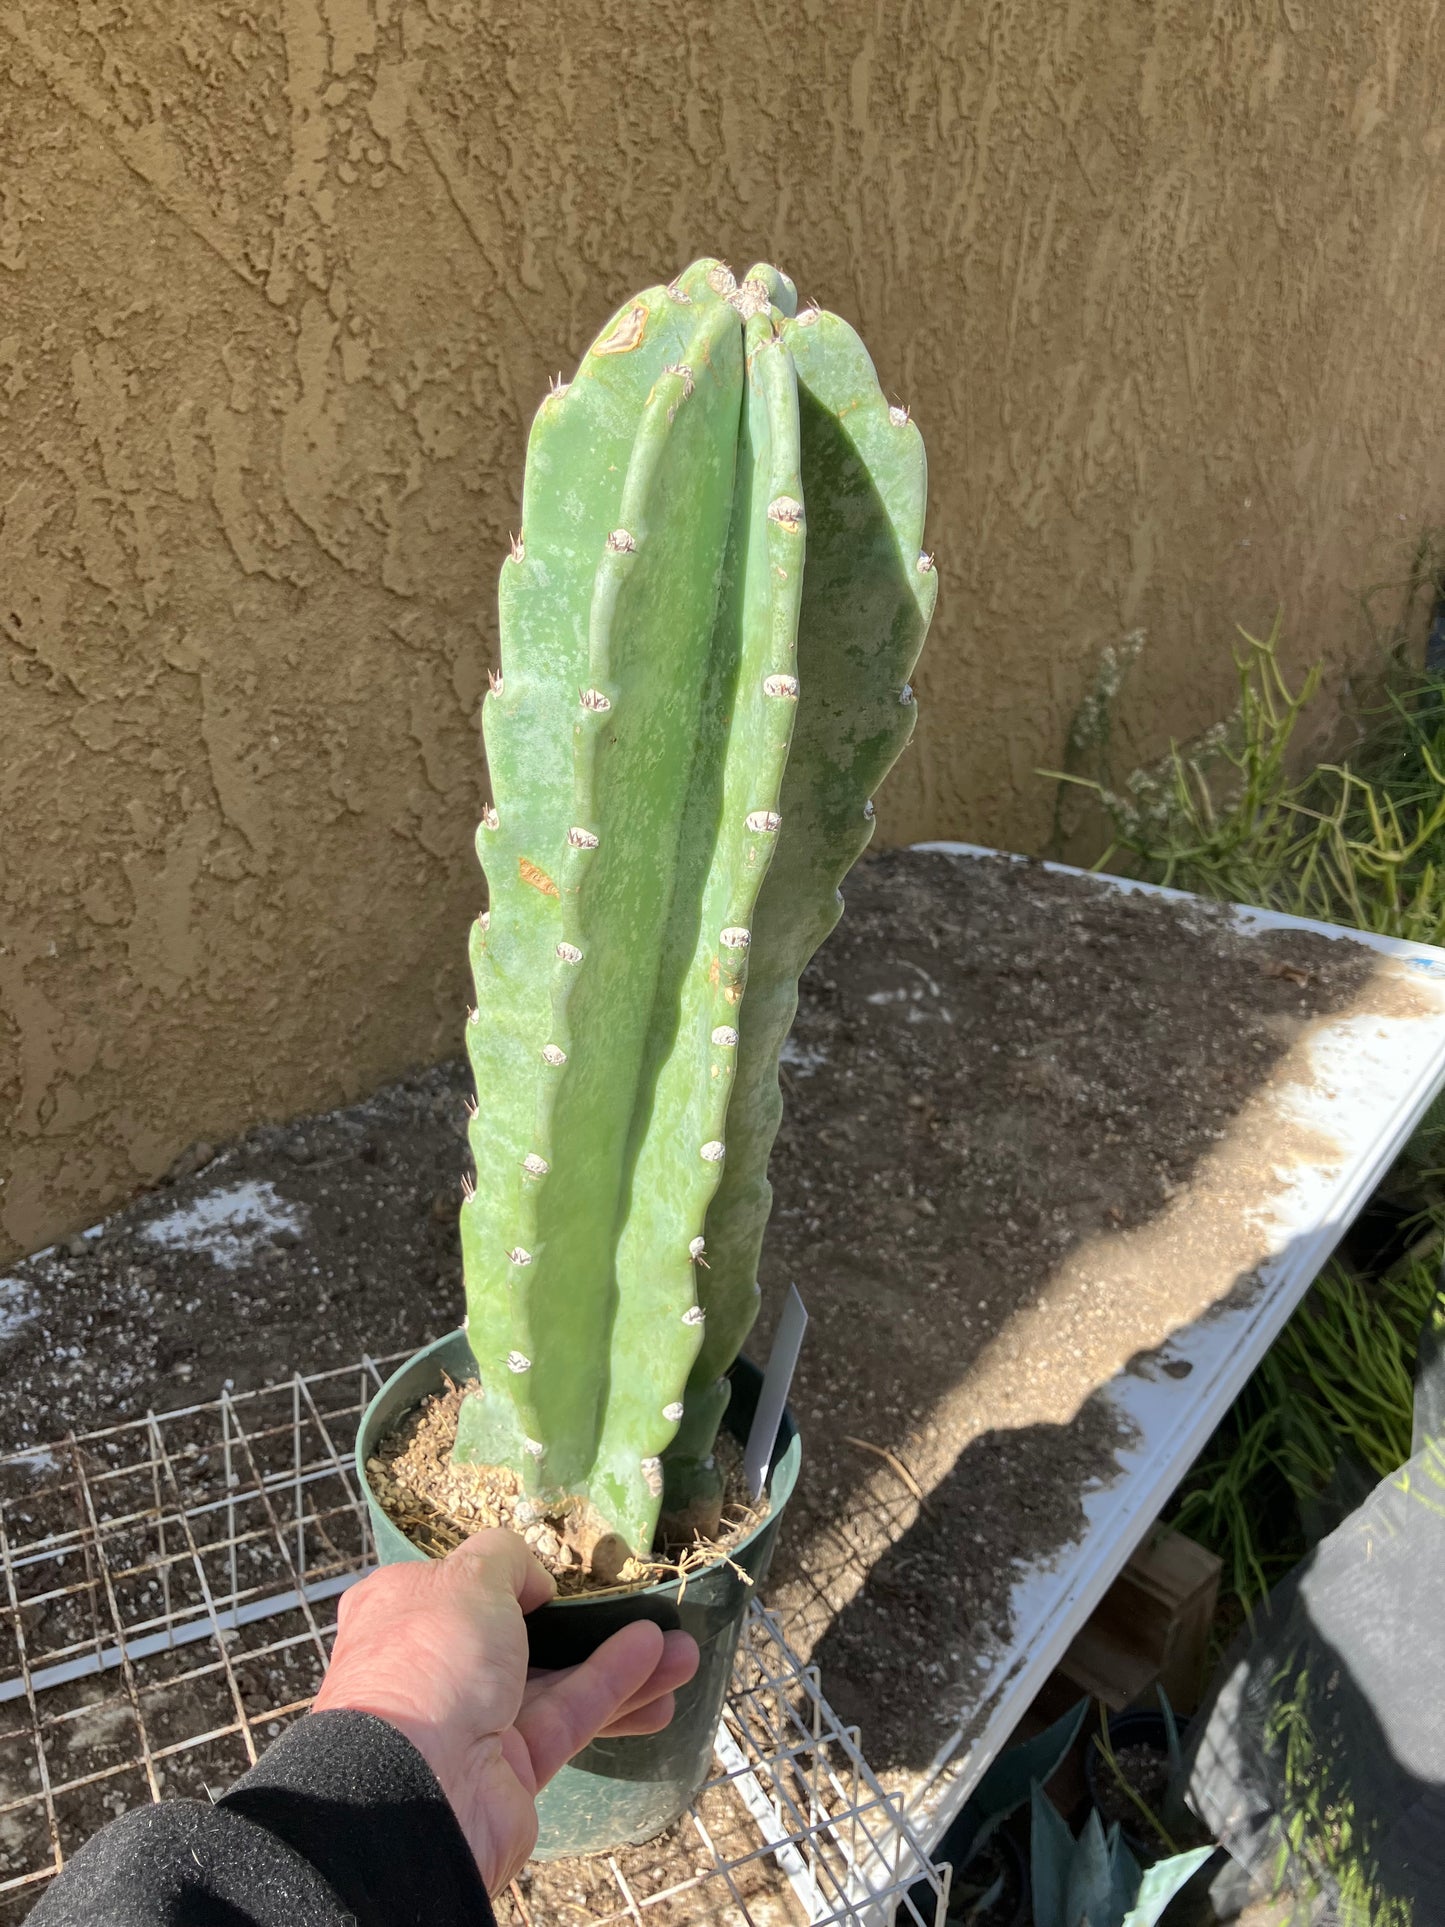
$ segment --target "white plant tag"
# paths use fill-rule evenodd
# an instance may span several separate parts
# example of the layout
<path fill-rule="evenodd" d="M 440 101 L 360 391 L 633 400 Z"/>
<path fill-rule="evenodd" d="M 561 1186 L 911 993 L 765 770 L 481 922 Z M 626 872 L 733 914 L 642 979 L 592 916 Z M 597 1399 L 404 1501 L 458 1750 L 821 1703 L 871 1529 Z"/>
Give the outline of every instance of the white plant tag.
<path fill-rule="evenodd" d="M 770 1463 L 809 1318 L 795 1284 L 789 1290 L 776 1331 L 744 1454 L 744 1469 L 750 1495 L 757 1499 L 765 1489 Z"/>

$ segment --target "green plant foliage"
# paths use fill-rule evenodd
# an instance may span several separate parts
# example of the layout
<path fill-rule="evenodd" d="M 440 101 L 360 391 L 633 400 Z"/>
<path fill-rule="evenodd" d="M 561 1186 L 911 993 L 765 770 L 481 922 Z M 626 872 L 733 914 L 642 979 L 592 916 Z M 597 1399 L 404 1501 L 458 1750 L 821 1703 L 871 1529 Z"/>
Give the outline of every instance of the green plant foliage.
<path fill-rule="evenodd" d="M 457 1455 L 511 1469 L 544 1504 L 581 1506 L 595 1535 L 647 1552 L 667 1487 L 668 1511 L 714 1522 L 721 1482 L 711 1456 L 731 1365 L 755 1317 L 757 1261 L 770 1201 L 766 1168 L 780 1113 L 776 1059 L 794 1012 L 798 975 L 841 911 L 838 885 L 872 833 L 872 795 L 910 735 L 917 714 L 909 681 L 937 593 L 932 559 L 921 551 L 926 471 L 919 430 L 883 397 L 862 342 L 839 317 L 796 307 L 787 277 L 761 266 L 739 284 L 719 262 L 703 261 L 625 304 L 538 412 L 528 444 L 521 534 L 501 572 L 501 667 L 482 715 L 493 797 L 477 835 L 490 901 L 471 938 L 477 1004 L 466 1030 L 478 1101 L 469 1132 L 477 1178 L 460 1214 L 469 1334 L 481 1386 L 462 1406 Z"/>
<path fill-rule="evenodd" d="M 1275 1890 L 1303 1896 L 1329 1891 L 1333 1903 L 1327 1914 L 1348 1927 L 1409 1927 L 1414 1912 L 1408 1900 L 1385 1891 L 1379 1876 L 1374 1825 L 1361 1816 L 1353 1796 L 1349 1737 L 1330 1717 L 1331 1693 L 1320 1691 L 1307 1662 L 1281 1668 L 1263 1739 L 1267 1754 L 1284 1792 L 1276 1818 Z"/>
<path fill-rule="evenodd" d="M 951 1921 L 971 1923 L 986 1915 L 1003 1894 L 1004 1875 L 989 1876 L 995 1857 L 987 1850 L 1001 1827 L 1028 1802 L 1033 1784 L 1046 1785 L 1058 1771 L 1078 1737 L 1090 1707 L 1087 1698 L 1045 1730 L 1004 1750 L 990 1765 L 964 1807 L 946 1833 L 939 1853 L 952 1867 L 948 1916 Z"/>
<path fill-rule="evenodd" d="M 1310 1541 L 1338 1521 L 1329 1515 L 1311 1531 L 1312 1511 L 1340 1478 L 1342 1465 L 1359 1469 L 1352 1491 L 1363 1497 L 1375 1480 L 1396 1470 L 1411 1455 L 1416 1350 L 1422 1328 L 1442 1314 L 1437 1248 L 1375 1282 L 1334 1263 L 1320 1275 L 1189 1476 L 1170 1521 L 1225 1559 L 1224 1590 L 1247 1613 L 1304 1554 Z"/>
<path fill-rule="evenodd" d="M 1091 1811 L 1077 1840 L 1041 1788 L 1034 1785 L 1031 1806 L 1031 1877 L 1034 1927 L 1122 1927 L 1153 1927 L 1170 1901 L 1214 1851 L 1210 1845 L 1175 1854 L 1143 1871 L 1123 1842 L 1117 1823 L 1106 1834 L 1097 1811 Z"/>
<path fill-rule="evenodd" d="M 1025 1805 L 1034 1784 L 1047 1785 L 1061 1766 L 1078 1737 L 1090 1706 L 1086 1698 L 1041 1733 L 1007 1748 L 991 1763 L 949 1833 L 949 1851 L 957 1874 L 1011 1816 Z"/>
<path fill-rule="evenodd" d="M 1265 639 L 1243 635 L 1244 649 L 1237 657 L 1238 701 L 1233 715 L 1187 748 L 1174 747 L 1160 764 L 1117 782 L 1103 765 L 1093 773 L 1051 772 L 1057 782 L 1090 792 L 1105 812 L 1113 838 L 1097 868 L 1127 866 L 1151 880 L 1223 901 L 1243 903 L 1422 942 L 1437 943 L 1445 936 L 1445 682 L 1428 679 L 1393 697 L 1354 761 L 1319 765 L 1298 782 L 1290 777 L 1292 740 L 1320 685 L 1317 668 L 1293 689 L 1278 662 L 1279 622 Z M 1099 675 L 1118 692 L 1112 662 Z M 1106 745 L 1110 739 L 1094 727 L 1089 741 Z"/>

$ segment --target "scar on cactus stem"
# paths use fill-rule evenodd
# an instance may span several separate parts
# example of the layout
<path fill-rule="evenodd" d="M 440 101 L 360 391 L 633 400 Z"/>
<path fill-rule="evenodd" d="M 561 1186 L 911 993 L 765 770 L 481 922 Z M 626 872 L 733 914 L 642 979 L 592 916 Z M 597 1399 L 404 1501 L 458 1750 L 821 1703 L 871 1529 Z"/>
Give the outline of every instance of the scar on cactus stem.
<path fill-rule="evenodd" d="M 756 1315 L 770 1154 L 782 1110 L 777 1061 L 796 1007 L 797 978 L 840 914 L 839 884 L 873 832 L 872 798 L 915 726 L 911 680 L 938 586 L 924 541 L 925 459 L 917 424 L 883 395 L 863 344 L 845 320 L 798 302 L 792 281 L 765 263 L 738 278 L 719 261 L 702 261 L 626 302 L 601 329 L 571 382 L 555 380 L 530 429 L 519 534 L 499 572 L 501 660 L 512 697 L 483 705 L 492 798 L 482 819 L 492 927 L 471 945 L 478 1008 L 465 1030 L 479 1107 L 468 1128 L 478 1187 L 461 1214 L 468 1333 L 482 1389 L 461 1401 L 455 1457 L 509 1470 L 538 1512 L 566 1524 L 597 1580 L 683 1524 L 717 1532 L 723 1491 L 713 1449 L 734 1363 Z"/>

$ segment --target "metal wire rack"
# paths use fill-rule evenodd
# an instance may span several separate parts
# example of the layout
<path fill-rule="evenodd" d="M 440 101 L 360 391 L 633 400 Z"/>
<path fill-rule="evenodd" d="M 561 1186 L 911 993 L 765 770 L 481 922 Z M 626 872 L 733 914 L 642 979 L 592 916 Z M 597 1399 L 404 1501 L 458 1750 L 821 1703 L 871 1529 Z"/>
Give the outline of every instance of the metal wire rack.
<path fill-rule="evenodd" d="M 312 1699 L 335 1632 L 335 1598 L 369 1566 L 368 1523 L 350 1461 L 357 1419 L 391 1360 L 361 1362 L 62 1440 L 0 1458 L 0 1924 L 21 1920 L 46 1883 L 89 1834 L 131 1806 L 166 1797 L 204 1797 L 229 1785 Z M 841 1725 L 769 1613 L 752 1606 L 715 1752 L 716 1772 L 683 1821 L 660 1841 L 609 1858 L 530 1867 L 497 1906 L 506 1927 L 554 1917 L 661 1927 L 710 1921 L 766 1926 L 888 1922 L 943 1927 L 948 1881 L 865 1763 L 855 1732 Z"/>

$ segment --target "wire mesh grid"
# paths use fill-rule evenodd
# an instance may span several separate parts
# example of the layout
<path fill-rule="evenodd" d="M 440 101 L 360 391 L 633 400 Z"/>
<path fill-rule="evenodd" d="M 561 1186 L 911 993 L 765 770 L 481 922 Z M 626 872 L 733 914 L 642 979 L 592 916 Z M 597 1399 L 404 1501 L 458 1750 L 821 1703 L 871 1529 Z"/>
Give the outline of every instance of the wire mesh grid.
<path fill-rule="evenodd" d="M 369 1525 L 350 1459 L 360 1413 L 392 1360 L 362 1362 L 58 1441 L 0 1458 L 0 1925 L 21 1919 L 66 1858 L 96 1829 L 132 1806 L 165 1797 L 207 1797 L 229 1786 L 312 1700 L 335 1632 L 335 1599 L 370 1563 Z M 530 1927 L 563 1903 L 573 1921 L 672 1923 L 908 1922 L 913 1927 L 942 1927 L 948 1882 L 865 1763 L 855 1733 L 841 1725 L 769 1613 L 752 1605 L 708 1782 L 684 1820 L 660 1841 L 607 1858 L 530 1866 L 497 1907 L 506 1927 Z"/>

